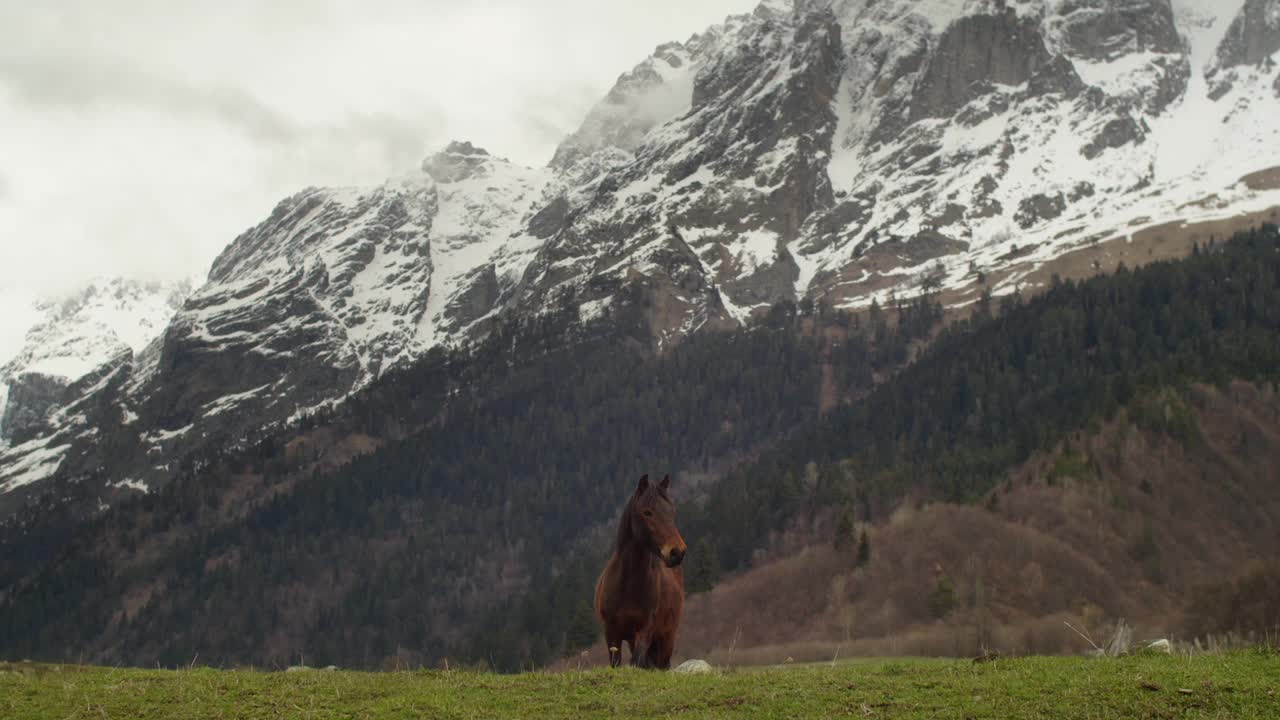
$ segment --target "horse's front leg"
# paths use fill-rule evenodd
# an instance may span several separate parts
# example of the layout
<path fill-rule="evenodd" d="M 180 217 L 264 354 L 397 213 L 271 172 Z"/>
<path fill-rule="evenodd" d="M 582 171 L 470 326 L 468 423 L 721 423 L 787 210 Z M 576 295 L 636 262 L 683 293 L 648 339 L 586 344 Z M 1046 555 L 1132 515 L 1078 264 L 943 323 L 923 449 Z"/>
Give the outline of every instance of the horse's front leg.
<path fill-rule="evenodd" d="M 649 653 L 650 639 L 646 634 L 638 637 L 631 643 L 631 665 L 640 668 L 646 668 L 650 666 L 649 659 Z"/>
<path fill-rule="evenodd" d="M 669 670 L 674 648 L 674 638 L 672 634 L 656 633 L 652 639 L 648 649 L 647 666 L 661 670 Z"/>
<path fill-rule="evenodd" d="M 616 668 L 620 666 L 622 659 L 622 644 L 624 640 L 623 634 L 619 631 L 609 628 L 606 633 L 606 641 L 609 657 L 609 662 L 611 667 Z"/>

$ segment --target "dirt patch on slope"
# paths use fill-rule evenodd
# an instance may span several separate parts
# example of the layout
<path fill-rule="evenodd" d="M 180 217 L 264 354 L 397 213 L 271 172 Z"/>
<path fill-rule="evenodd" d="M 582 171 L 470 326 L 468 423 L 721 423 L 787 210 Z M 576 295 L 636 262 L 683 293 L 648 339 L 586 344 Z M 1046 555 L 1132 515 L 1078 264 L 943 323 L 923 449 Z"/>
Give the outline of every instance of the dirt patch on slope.
<path fill-rule="evenodd" d="M 1275 167 L 1249 174 L 1241 178 L 1240 182 L 1244 184 L 1251 190 L 1260 191 L 1280 189 L 1280 167 Z"/>
<path fill-rule="evenodd" d="M 1265 210 L 1218 220 L 1188 223 L 1180 220 L 1148 227 L 1128 234 L 1112 230 L 1084 241 L 1080 247 L 1062 254 L 1037 268 L 1020 280 L 1022 296 L 1027 297 L 1048 286 L 1055 274 L 1062 279 L 1082 280 L 1095 275 L 1114 272 L 1122 263 L 1131 269 L 1154 262 L 1184 258 L 1190 255 L 1195 245 L 1205 246 L 1212 240 L 1223 242 L 1237 232 L 1249 230 L 1263 224 L 1280 222 L 1280 207 L 1272 207 Z M 1027 271 L 1026 263 L 1013 265 L 985 274 L 985 285 L 978 282 L 976 276 L 969 286 L 944 292 L 941 301 L 948 307 L 970 303 L 977 299 L 986 287 L 994 287 L 1009 278 Z M 1274 173 L 1274 179 L 1280 188 L 1280 167 L 1266 173 Z"/>

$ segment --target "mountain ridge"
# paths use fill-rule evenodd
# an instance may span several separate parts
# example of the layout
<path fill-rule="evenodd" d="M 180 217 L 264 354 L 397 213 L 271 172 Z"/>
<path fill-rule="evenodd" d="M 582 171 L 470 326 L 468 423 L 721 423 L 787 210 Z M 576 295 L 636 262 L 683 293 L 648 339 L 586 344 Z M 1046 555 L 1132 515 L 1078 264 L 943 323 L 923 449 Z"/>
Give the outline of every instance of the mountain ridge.
<path fill-rule="evenodd" d="M 1121 243 L 1167 222 L 1231 218 L 1280 206 L 1280 186 L 1264 172 L 1280 165 L 1280 123 L 1270 105 L 1278 0 L 1253 0 L 1206 10 L 1182 0 L 960 1 L 896 2 L 771 0 L 679 43 L 667 43 L 621 77 L 542 168 L 521 168 L 466 142 L 453 142 L 408 175 L 370 188 L 311 188 L 286 199 L 262 222 L 231 243 L 152 348 L 121 365 L 99 417 L 78 427 L 46 423 L 29 442 L 0 454 L 0 488 L 14 489 L 15 467 L 30 479 L 33 457 L 46 472 L 93 483 L 162 483 L 173 477 L 176 459 L 216 444 L 237 445 L 263 427 L 290 422 L 332 406 L 386 371 L 418 361 L 437 348 L 468 347 L 510 319 L 527 323 L 571 305 L 584 326 L 633 318 L 651 350 L 662 351 L 691 333 L 736 326 L 778 302 L 812 301 L 854 309 L 926 288 L 941 289 L 952 307 L 1016 292 L 1065 254 L 1112 239 Z M 129 450 L 108 471 L 92 438 L 102 431 Z"/>
<path fill-rule="evenodd" d="M 0 642 L 12 655 L 44 658 L 83 651 L 97 662 L 185 664 L 196 650 L 211 664 L 282 662 L 302 651 L 347 666 L 373 667 L 393 656 L 408 664 L 484 659 L 509 671 L 555 660 L 591 637 L 590 590 L 613 515 L 640 467 L 669 468 L 680 486 L 682 532 L 691 539 L 690 579 L 744 570 L 797 529 L 812 536 L 840 508 L 878 522 L 914 501 L 983 504 L 1027 458 L 1039 482 L 1077 482 L 1088 499 L 1103 489 L 1090 457 L 1151 473 L 1118 434 L 1093 432 L 1121 412 L 1158 436 L 1196 448 L 1198 430 L 1179 395 L 1185 383 L 1253 381 L 1268 410 L 1263 432 L 1219 426 L 1220 448 L 1254 446 L 1276 431 L 1277 313 L 1277 230 L 1272 225 L 1202 249 L 1194 257 L 1057 284 L 1033 300 L 1016 296 L 980 303 L 972 317 L 938 329 L 942 313 L 935 294 L 857 316 L 828 308 L 778 306 L 749 329 L 697 335 L 662 355 L 636 353 L 636 339 L 606 334 L 564 349 L 563 339 L 580 331 L 570 305 L 537 327 L 498 330 L 475 356 L 463 353 L 385 375 L 335 412 L 262 438 L 246 451 L 210 451 L 176 481 L 86 520 L 80 532 L 67 533 L 60 519 L 74 513 L 53 503 L 0 529 Z M 1226 467 L 1232 483 L 1211 483 L 1214 494 L 1231 499 L 1243 480 L 1272 489 L 1270 451 L 1250 453 L 1247 465 L 1206 447 L 1207 467 Z M 1126 608 L 1090 592 L 1080 597 L 1116 614 Z M 1157 494 L 1172 489 L 1157 473 L 1116 478 L 1147 479 Z M 1243 532 L 1236 536 L 1261 551 L 1272 535 Z M 843 400 L 823 413 L 819 402 L 832 385 Z M 1181 474 L 1190 485 L 1206 480 L 1191 464 Z M 1211 532 L 1200 539 L 1215 552 L 1227 550 Z M 587 635 L 574 629 L 586 608 Z M 1144 581 L 1117 578 L 1138 593 Z M 1147 493 L 1127 486 L 1120 497 Z M 937 335 L 914 359 L 923 338 Z M 1261 504 L 1240 511 L 1256 518 Z"/>

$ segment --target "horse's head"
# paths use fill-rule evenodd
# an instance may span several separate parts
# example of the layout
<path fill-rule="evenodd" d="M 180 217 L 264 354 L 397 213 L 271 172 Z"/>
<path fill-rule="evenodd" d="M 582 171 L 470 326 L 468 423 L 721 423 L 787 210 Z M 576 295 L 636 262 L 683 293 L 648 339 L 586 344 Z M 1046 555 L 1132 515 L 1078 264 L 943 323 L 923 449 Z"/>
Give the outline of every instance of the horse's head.
<path fill-rule="evenodd" d="M 669 495 L 670 477 L 666 476 L 660 483 L 651 486 L 646 475 L 640 479 L 637 489 L 628 506 L 622 530 L 632 538 L 659 556 L 668 567 L 675 567 L 681 564 L 688 548 L 675 525 L 675 507 Z"/>

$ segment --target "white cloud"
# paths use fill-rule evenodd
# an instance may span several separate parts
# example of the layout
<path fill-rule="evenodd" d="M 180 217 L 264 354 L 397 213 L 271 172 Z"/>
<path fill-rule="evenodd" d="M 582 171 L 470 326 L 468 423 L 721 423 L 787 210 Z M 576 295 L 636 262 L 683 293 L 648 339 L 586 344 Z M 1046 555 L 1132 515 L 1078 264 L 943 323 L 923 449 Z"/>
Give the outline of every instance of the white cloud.
<path fill-rule="evenodd" d="M 0 290 L 0 308 L 4 308 L 0 315 L 0 366 L 4 365 L 20 351 L 27 332 L 41 317 L 36 309 L 33 297 L 20 290 Z M 0 402 L 0 415 L 3 411 L 3 402 Z"/>
<path fill-rule="evenodd" d="M 628 3 L 411 0 L 199 3 L 179 0 L 53 0 L 43 3 L 6 3 L 0 10 L 0 246 L 0 288 L 57 293 L 100 273 L 159 280 L 201 274 L 215 254 L 238 233 L 264 217 L 278 200 L 308 185 L 371 183 L 416 167 L 424 154 L 452 138 L 467 139 L 519 162 L 541 165 L 615 80 L 661 42 L 685 38 L 730 13 L 749 11 L 752 0 L 652 0 Z"/>

